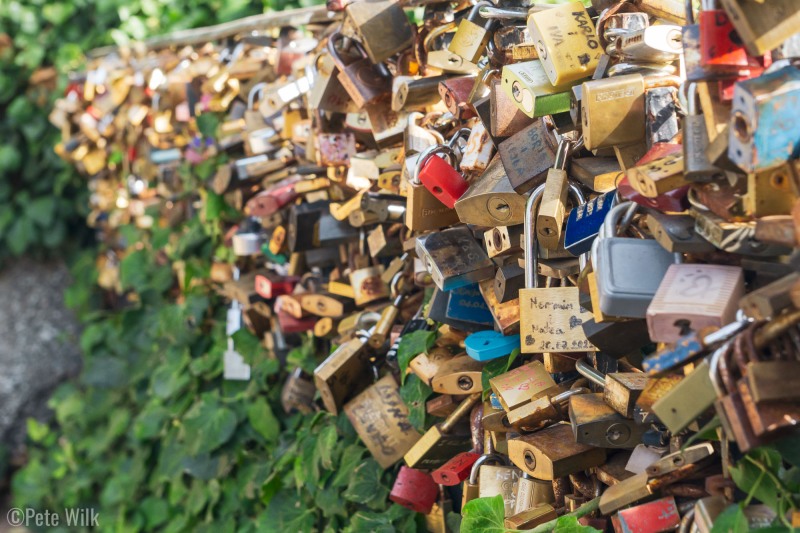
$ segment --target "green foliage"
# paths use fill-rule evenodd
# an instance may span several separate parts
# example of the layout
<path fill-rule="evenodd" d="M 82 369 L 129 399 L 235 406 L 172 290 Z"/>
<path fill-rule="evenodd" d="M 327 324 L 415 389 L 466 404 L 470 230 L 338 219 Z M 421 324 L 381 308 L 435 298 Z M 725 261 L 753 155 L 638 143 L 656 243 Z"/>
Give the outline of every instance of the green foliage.
<path fill-rule="evenodd" d="M 0 137 L 3 141 L 0 151 L 0 260 L 30 252 L 50 252 L 84 242 L 89 235 L 82 220 L 88 213 L 88 193 L 84 178 L 57 156 L 53 149 L 60 137 L 60 132 L 49 124 L 48 118 L 54 101 L 67 87 L 69 71 L 82 69 L 85 64 L 84 53 L 96 47 L 115 44 L 122 45 L 171 31 L 215 24 L 262 12 L 318 4 L 320 0 L 177 0 L 168 2 L 149 0 L 0 0 Z M 205 114 L 200 125 L 204 134 L 215 125 L 213 115 Z"/>

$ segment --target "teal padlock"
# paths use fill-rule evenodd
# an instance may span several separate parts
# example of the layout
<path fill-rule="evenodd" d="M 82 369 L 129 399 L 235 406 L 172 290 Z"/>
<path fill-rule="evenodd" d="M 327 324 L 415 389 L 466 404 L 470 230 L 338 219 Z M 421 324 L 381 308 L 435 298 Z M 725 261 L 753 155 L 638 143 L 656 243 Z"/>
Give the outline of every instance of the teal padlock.
<path fill-rule="evenodd" d="M 468 336 L 465 340 L 466 351 L 469 356 L 478 361 L 487 361 L 508 355 L 515 349 L 520 347 L 520 334 L 505 336 L 495 331 L 488 330 L 474 333 Z"/>

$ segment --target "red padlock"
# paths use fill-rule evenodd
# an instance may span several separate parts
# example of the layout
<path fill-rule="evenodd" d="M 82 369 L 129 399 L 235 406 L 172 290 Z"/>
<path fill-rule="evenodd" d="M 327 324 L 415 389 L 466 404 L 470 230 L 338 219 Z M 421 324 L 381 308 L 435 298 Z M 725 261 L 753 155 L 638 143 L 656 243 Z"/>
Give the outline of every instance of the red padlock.
<path fill-rule="evenodd" d="M 469 186 L 468 182 L 454 167 L 457 163 L 454 151 L 449 146 L 435 145 L 425 150 L 419 158 L 416 168 L 416 177 L 423 186 L 429 191 L 443 204 L 453 210 L 456 201 L 465 193 Z M 437 156 L 440 153 L 448 155 L 451 161 L 450 163 Z"/>
<path fill-rule="evenodd" d="M 739 69 L 759 66 L 757 59 L 749 56 L 740 37 L 731 22 L 725 10 L 716 8 L 714 0 L 704 0 L 704 6 L 699 13 L 701 60 L 701 66 L 717 69 L 737 71 Z"/>
<path fill-rule="evenodd" d="M 681 520 L 674 497 L 670 496 L 623 510 L 618 512 L 616 516 L 612 517 L 612 523 L 616 533 L 628 532 L 645 533 L 658 533 L 677 530 Z"/>
<path fill-rule="evenodd" d="M 482 454 L 471 452 L 463 452 L 454 456 L 443 465 L 431 473 L 432 479 L 438 484 L 449 486 L 455 486 L 469 478 L 472 466 Z"/>
<path fill-rule="evenodd" d="M 424 472 L 404 466 L 401 466 L 395 482 L 388 499 L 394 502 L 416 512 L 424 514 L 428 514 L 439 497 L 439 488 L 430 475 Z"/>
<path fill-rule="evenodd" d="M 295 184 L 303 179 L 298 174 L 285 179 L 273 185 L 268 189 L 259 193 L 248 200 L 245 209 L 246 213 L 252 216 L 265 218 L 270 216 L 296 199 L 298 195 L 295 191 Z"/>
<path fill-rule="evenodd" d="M 295 276 L 289 276 L 281 278 L 263 274 L 257 274 L 255 277 L 255 291 L 261 296 L 267 299 L 272 299 L 278 296 L 292 293 L 296 284 L 299 282 L 300 278 Z"/>
<path fill-rule="evenodd" d="M 277 315 L 278 323 L 282 333 L 286 334 L 295 333 L 301 333 L 313 330 L 314 327 L 319 317 L 311 316 L 298 319 L 284 312 L 278 312 Z"/>

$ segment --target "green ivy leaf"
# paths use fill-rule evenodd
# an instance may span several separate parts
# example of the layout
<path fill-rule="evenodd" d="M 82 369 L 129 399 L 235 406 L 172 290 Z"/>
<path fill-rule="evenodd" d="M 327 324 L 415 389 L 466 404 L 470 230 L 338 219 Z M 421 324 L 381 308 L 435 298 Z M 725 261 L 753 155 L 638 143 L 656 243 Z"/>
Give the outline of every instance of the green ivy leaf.
<path fill-rule="evenodd" d="M 385 513 L 375 513 L 364 511 L 359 511 L 352 516 L 348 531 L 354 533 L 395 533 L 395 529 L 388 518 Z"/>
<path fill-rule="evenodd" d="M 197 125 L 198 129 L 203 136 L 207 138 L 215 138 L 217 129 L 219 124 L 219 119 L 212 113 L 204 113 L 196 116 Z"/>
<path fill-rule="evenodd" d="M 317 454 L 323 469 L 330 470 L 333 466 L 333 459 L 338 449 L 337 445 L 338 439 L 338 434 L 335 425 L 328 425 L 320 433 L 316 444 Z"/>
<path fill-rule="evenodd" d="M 461 529 L 462 533 L 505 533 L 510 530 L 506 529 L 504 524 L 505 514 L 505 508 L 503 499 L 501 494 L 493 497 L 479 498 L 472 500 L 466 504 L 462 510 L 462 516 Z"/>
<path fill-rule="evenodd" d="M 431 388 L 419 379 L 416 375 L 412 375 L 400 389 L 400 395 L 407 406 L 409 410 L 409 421 L 419 432 L 425 432 L 426 405 L 426 400 L 433 392 Z"/>
<path fill-rule="evenodd" d="M 373 458 L 369 458 L 353 471 L 350 483 L 347 489 L 344 491 L 343 496 L 346 500 L 362 504 L 371 505 L 385 501 L 389 493 L 389 489 L 381 483 L 381 479 L 383 471 L 379 464 Z"/>
<path fill-rule="evenodd" d="M 730 467 L 731 476 L 738 488 L 748 494 L 752 494 L 756 498 L 777 512 L 779 511 L 779 489 L 771 477 L 763 472 L 761 468 L 748 459 L 749 457 L 761 465 L 774 476 L 778 476 L 781 466 L 781 456 L 777 451 L 769 448 L 757 448 L 752 450 L 734 466 Z"/>
<path fill-rule="evenodd" d="M 782 457 L 786 461 L 793 466 L 800 467 L 800 434 L 795 434 L 786 437 L 775 442 L 771 445 Z"/>
<path fill-rule="evenodd" d="M 194 404 L 184 419 L 185 441 L 189 455 L 196 455 L 209 452 L 214 450 L 229 440 L 232 435 L 237 424 L 236 414 L 230 409 L 221 405 L 216 399 L 207 396 Z"/>
<path fill-rule="evenodd" d="M 273 412 L 270 406 L 265 399 L 259 398 L 249 405 L 247 409 L 247 416 L 250 423 L 254 430 L 258 433 L 270 444 L 277 442 L 280 435 L 280 424 Z"/>
<path fill-rule="evenodd" d="M 739 505 L 734 504 L 727 506 L 714 521 L 711 533 L 747 533 L 749 529 L 748 521 L 742 509 Z"/>
<path fill-rule="evenodd" d="M 367 450 L 360 443 L 352 444 L 345 448 L 342 454 L 341 460 L 331 484 L 332 487 L 342 487 L 348 484 L 350 478 L 357 465 L 361 463 L 364 454 Z"/>
<path fill-rule="evenodd" d="M 400 370 L 401 384 L 405 384 L 406 372 L 410 361 L 419 354 L 424 353 L 433 346 L 436 338 L 436 333 L 432 331 L 419 330 L 403 335 L 398 345 L 397 356 L 398 363 Z"/>
<path fill-rule="evenodd" d="M 589 526 L 584 526 L 579 523 L 577 517 L 566 515 L 558 518 L 554 530 L 553 528 L 553 533 L 602 533 L 601 531 Z"/>
<path fill-rule="evenodd" d="M 166 522 L 169 514 L 169 507 L 166 501 L 160 498 L 148 497 L 140 502 L 139 507 L 140 511 L 144 514 L 146 527 L 149 531 Z"/>
<path fill-rule="evenodd" d="M 28 437 L 34 442 L 42 442 L 44 438 L 48 435 L 49 431 L 48 425 L 40 422 L 33 418 L 28 418 L 26 421 Z"/>

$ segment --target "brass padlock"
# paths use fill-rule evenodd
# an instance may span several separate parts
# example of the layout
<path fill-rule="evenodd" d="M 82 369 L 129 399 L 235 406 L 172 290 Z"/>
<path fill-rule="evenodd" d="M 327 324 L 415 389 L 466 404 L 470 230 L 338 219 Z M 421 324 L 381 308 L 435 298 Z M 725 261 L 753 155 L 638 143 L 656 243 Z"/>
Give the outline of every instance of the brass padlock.
<path fill-rule="evenodd" d="M 325 408 L 333 414 L 337 414 L 347 401 L 360 392 L 369 381 L 371 377 L 371 369 L 366 349 L 368 335 L 358 335 L 352 339 L 342 344 L 327 357 L 314 371 L 314 382 L 321 395 Z"/>
<path fill-rule="evenodd" d="M 358 43 L 351 41 L 351 46 L 355 47 L 361 58 L 352 59 L 346 64 L 336 44 L 346 39 L 341 33 L 336 32 L 328 38 L 328 52 L 339 70 L 337 77 L 349 95 L 360 109 L 367 104 L 372 103 L 391 93 L 391 75 L 383 64 L 375 65 L 366 57 L 366 53 Z"/>
<path fill-rule="evenodd" d="M 471 63 L 477 63 L 480 58 L 483 54 L 491 36 L 491 21 L 485 22 L 483 26 L 478 24 L 480 7 L 487 6 L 491 6 L 490 2 L 482 1 L 473 6 L 467 16 L 460 21 L 458 28 L 448 48 L 449 51 L 461 57 L 465 60 Z"/>
<path fill-rule="evenodd" d="M 531 434 L 514 438 L 508 441 L 509 457 L 514 464 L 535 478 L 545 480 L 553 480 L 603 464 L 606 454 L 604 448 L 598 448 L 575 442 L 571 427 L 567 424 L 558 424 Z"/>
<path fill-rule="evenodd" d="M 408 467 L 426 470 L 433 470 L 444 464 L 452 457 L 460 452 L 467 451 L 472 447 L 471 434 L 459 434 L 452 432 L 460 419 L 468 415 L 472 408 L 480 399 L 481 393 L 476 393 L 469 396 L 459 404 L 458 408 L 447 417 L 445 421 L 430 428 L 416 444 L 405 454 L 404 459 Z"/>
<path fill-rule="evenodd" d="M 401 5 L 395 0 L 381 0 L 366 2 L 352 2 L 345 8 L 346 14 L 360 39 L 365 51 L 371 62 L 376 64 L 382 62 L 409 47 L 414 40 L 414 33 Z"/>

